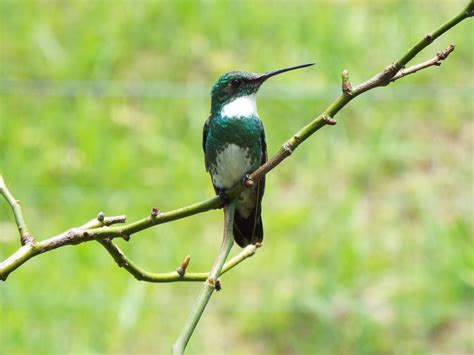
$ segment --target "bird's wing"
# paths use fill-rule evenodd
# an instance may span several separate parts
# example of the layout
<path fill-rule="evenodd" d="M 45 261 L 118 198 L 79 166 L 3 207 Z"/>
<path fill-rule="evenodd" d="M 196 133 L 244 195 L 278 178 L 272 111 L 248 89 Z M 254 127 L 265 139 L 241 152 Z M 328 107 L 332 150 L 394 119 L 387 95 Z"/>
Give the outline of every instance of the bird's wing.
<path fill-rule="evenodd" d="M 239 246 L 244 247 L 249 244 L 262 243 L 264 234 L 261 213 L 261 202 L 263 197 L 265 185 L 265 176 L 258 183 L 255 190 L 257 202 L 255 208 L 253 208 L 248 218 L 244 218 L 236 211 L 234 222 L 234 238 Z M 267 161 L 267 149 L 264 130 L 262 126 L 261 131 L 260 141 L 262 156 L 261 161 L 261 165 Z"/>
<path fill-rule="evenodd" d="M 261 135 L 261 140 L 262 156 L 262 160 L 261 164 L 263 165 L 267 160 L 268 159 L 267 154 L 267 147 L 265 135 L 265 132 L 262 126 Z"/>
<path fill-rule="evenodd" d="M 265 137 L 265 133 L 263 128 L 262 126 L 261 135 L 261 140 L 262 158 L 261 165 L 262 165 L 267 162 L 268 157 L 267 156 L 267 146 Z M 257 195 L 258 207 L 260 210 L 265 187 L 265 175 L 260 181 L 257 188 Z M 258 211 L 257 215 L 260 215 L 260 211 Z"/>
<path fill-rule="evenodd" d="M 204 125 L 203 129 L 202 144 L 204 153 L 205 163 L 205 168 L 207 172 L 208 170 L 208 166 L 206 150 L 206 144 L 209 126 L 211 116 L 209 116 Z"/>
<path fill-rule="evenodd" d="M 256 187 L 257 193 L 257 203 L 256 207 L 254 224 L 252 236 L 252 243 L 258 242 L 261 243 L 263 239 L 263 227 L 261 217 L 261 202 L 263 198 L 265 187 L 265 175 L 259 182 Z M 264 130 L 262 126 L 261 135 L 261 142 L 262 156 L 261 165 L 267 162 L 267 148 Z M 257 233 L 257 228 L 261 229 Z"/>

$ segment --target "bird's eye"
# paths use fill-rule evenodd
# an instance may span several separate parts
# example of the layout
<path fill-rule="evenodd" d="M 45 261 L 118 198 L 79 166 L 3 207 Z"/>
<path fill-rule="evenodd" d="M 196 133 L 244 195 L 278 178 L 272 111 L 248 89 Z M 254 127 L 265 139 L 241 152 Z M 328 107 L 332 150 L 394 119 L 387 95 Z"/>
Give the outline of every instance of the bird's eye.
<path fill-rule="evenodd" d="M 241 80 L 239 79 L 233 79 L 231 82 L 231 86 L 234 88 L 238 88 L 241 84 Z"/>

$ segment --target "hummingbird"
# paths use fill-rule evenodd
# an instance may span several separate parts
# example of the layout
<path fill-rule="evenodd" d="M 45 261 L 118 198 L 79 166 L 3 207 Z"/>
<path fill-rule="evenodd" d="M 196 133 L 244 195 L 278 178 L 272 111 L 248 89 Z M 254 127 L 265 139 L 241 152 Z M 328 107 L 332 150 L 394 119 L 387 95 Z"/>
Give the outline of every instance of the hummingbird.
<path fill-rule="evenodd" d="M 214 83 L 211 93 L 211 112 L 204 125 L 203 132 L 203 147 L 205 158 L 205 168 L 210 174 L 215 192 L 227 203 L 226 192 L 238 183 L 245 182 L 249 174 L 267 161 L 267 148 L 263 124 L 257 113 L 256 100 L 257 91 L 266 80 L 276 75 L 289 71 L 310 66 L 315 63 L 308 63 L 275 70 L 261 74 L 241 71 L 234 71 L 224 74 Z M 263 225 L 261 215 L 261 204 L 265 186 L 265 177 L 257 183 L 242 192 L 237 200 L 234 217 L 233 232 L 235 242 L 241 247 L 251 244 L 263 243 Z"/>

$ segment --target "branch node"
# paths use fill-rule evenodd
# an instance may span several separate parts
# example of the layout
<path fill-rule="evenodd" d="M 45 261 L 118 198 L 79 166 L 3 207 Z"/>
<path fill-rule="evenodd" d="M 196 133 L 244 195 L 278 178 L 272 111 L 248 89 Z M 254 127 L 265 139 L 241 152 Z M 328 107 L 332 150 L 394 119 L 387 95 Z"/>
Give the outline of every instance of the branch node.
<path fill-rule="evenodd" d="M 77 229 L 74 228 L 66 232 L 66 238 L 70 240 L 74 238 L 75 237 L 77 233 Z"/>
<path fill-rule="evenodd" d="M 213 288 L 217 291 L 221 290 L 222 289 L 220 280 L 215 280 L 214 278 L 210 277 L 207 280 L 207 285 Z"/>
<path fill-rule="evenodd" d="M 432 33 L 429 33 L 424 36 L 426 37 L 424 37 L 427 42 L 430 43 L 433 41 L 433 37 Z"/>
<path fill-rule="evenodd" d="M 99 212 L 97 216 L 98 217 L 96 217 L 99 222 L 103 223 L 105 218 L 105 214 L 103 212 Z"/>
<path fill-rule="evenodd" d="M 118 215 L 120 216 L 104 217 L 103 225 L 109 226 L 118 223 L 125 223 L 126 221 L 126 216 L 124 215 Z"/>
<path fill-rule="evenodd" d="M 325 115 L 322 118 L 325 123 L 329 125 L 336 125 L 337 123 L 337 121 L 333 118 L 329 116 Z"/>
<path fill-rule="evenodd" d="M 181 277 L 185 275 L 185 273 L 190 261 L 190 255 L 187 255 L 181 264 L 176 270 L 177 272 Z"/>
<path fill-rule="evenodd" d="M 450 53 L 454 51 L 455 47 L 455 45 L 451 44 L 448 47 L 440 52 L 437 53 L 437 57 L 439 61 L 436 64 L 436 65 L 440 65 L 442 60 L 445 60 L 450 54 Z"/>
<path fill-rule="evenodd" d="M 154 207 L 153 207 L 151 211 L 150 215 L 152 218 L 156 218 L 158 216 L 159 212 L 158 208 Z"/>
<path fill-rule="evenodd" d="M 216 286 L 216 280 L 214 278 L 210 277 L 209 278 L 208 276 L 207 281 L 208 286 L 215 288 Z"/>
<path fill-rule="evenodd" d="M 390 73 L 395 72 L 393 71 L 398 71 L 401 66 L 398 62 L 394 62 L 390 64 L 386 69 L 387 72 Z"/>
<path fill-rule="evenodd" d="M 352 91 L 352 85 L 349 80 L 349 73 L 347 69 L 343 70 L 341 75 L 342 79 L 342 92 L 346 94 L 350 94 Z"/>
<path fill-rule="evenodd" d="M 298 142 L 301 138 L 302 137 L 298 134 L 294 134 L 296 135 L 293 135 L 293 140 L 294 138 L 295 142 Z"/>
<path fill-rule="evenodd" d="M 285 142 L 287 143 L 283 144 L 283 148 L 290 156 L 293 152 L 292 148 L 289 142 Z"/>
<path fill-rule="evenodd" d="M 32 244 L 36 242 L 36 241 L 32 235 L 28 233 L 27 233 L 23 235 L 22 235 L 20 239 L 21 245 L 23 246 L 27 244 Z"/>
<path fill-rule="evenodd" d="M 130 234 L 123 232 L 121 232 L 121 236 L 124 240 L 128 242 L 130 239 Z"/>

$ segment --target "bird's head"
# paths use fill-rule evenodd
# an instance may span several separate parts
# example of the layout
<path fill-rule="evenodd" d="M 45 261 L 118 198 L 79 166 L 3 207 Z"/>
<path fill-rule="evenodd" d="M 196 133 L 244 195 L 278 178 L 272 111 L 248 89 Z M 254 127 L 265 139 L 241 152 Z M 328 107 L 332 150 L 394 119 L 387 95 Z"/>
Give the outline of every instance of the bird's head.
<path fill-rule="evenodd" d="M 221 76 L 214 84 L 211 93 L 211 113 L 218 113 L 224 106 L 241 97 L 254 97 L 260 87 L 268 78 L 288 71 L 306 67 L 313 65 L 315 63 L 308 63 L 271 71 L 264 74 L 239 71 L 232 71 Z"/>

